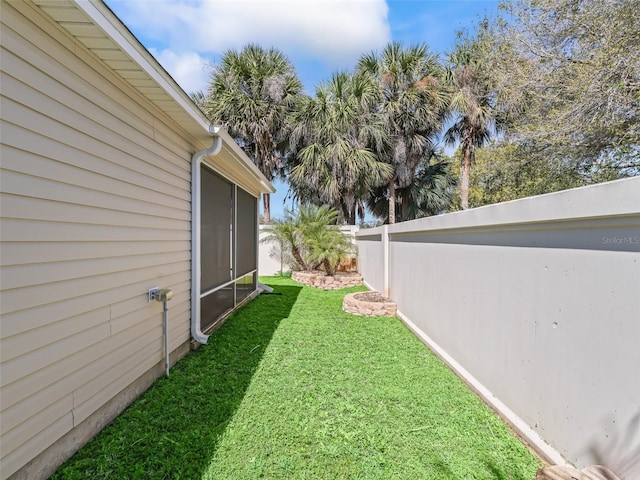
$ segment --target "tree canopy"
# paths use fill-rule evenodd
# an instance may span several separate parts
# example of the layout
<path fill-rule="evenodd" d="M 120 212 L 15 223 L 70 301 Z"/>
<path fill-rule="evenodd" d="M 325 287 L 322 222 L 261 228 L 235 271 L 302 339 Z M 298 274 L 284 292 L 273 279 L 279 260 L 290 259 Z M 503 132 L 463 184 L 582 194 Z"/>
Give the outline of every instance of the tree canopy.
<path fill-rule="evenodd" d="M 511 140 L 520 144 L 531 157 L 544 156 L 565 162 L 584 176 L 587 182 L 602 178 L 602 169 L 616 170 L 619 175 L 640 174 L 640 18 L 636 0 L 597 1 L 593 0 L 529 0 L 506 3 L 504 7 L 506 18 L 497 23 L 494 31 L 496 44 L 489 60 L 496 84 L 496 90 L 509 111 L 511 122 L 507 131 Z"/>
<path fill-rule="evenodd" d="M 205 104 L 205 111 L 213 121 L 227 127 L 230 133 L 267 178 L 271 180 L 280 175 L 282 170 L 282 157 L 286 149 L 288 138 L 288 117 L 293 110 L 297 99 L 301 92 L 302 86 L 292 65 L 285 55 L 275 49 L 266 49 L 254 44 L 249 44 L 239 51 L 231 50 L 225 52 L 219 65 L 214 66 L 208 95 Z M 264 219 L 266 223 L 270 222 L 269 194 L 264 194 Z"/>
<path fill-rule="evenodd" d="M 461 35 L 449 56 L 448 82 L 452 90 L 448 108 L 449 119 L 452 123 L 444 133 L 444 141 L 451 146 L 459 143 L 462 154 L 460 177 L 460 204 L 463 209 L 469 208 L 469 178 L 471 167 L 475 160 L 475 150 L 486 144 L 501 128 L 497 106 L 498 99 L 491 76 L 488 70 L 488 62 L 484 61 L 491 50 L 492 42 L 488 29 L 487 22 L 481 22 L 473 37 L 465 37 Z"/>
<path fill-rule="evenodd" d="M 548 192 L 640 174 L 640 17 L 635 0 L 515 0 L 504 3 L 500 17 L 480 20 L 470 31 L 462 32 L 446 59 L 436 56 L 423 44 L 408 46 L 393 41 L 379 51 L 363 54 L 351 72 L 337 72 L 318 85 L 313 96 L 304 95 L 292 65 L 280 52 L 250 44 L 240 51 L 226 51 L 219 66 L 214 67 L 209 95 L 192 97 L 215 122 L 222 123 L 269 179 L 287 175 L 292 194 L 299 202 L 335 207 L 340 221 L 355 223 L 357 211 L 362 218 L 365 206 L 382 221 L 391 223 L 447 211 Z M 452 162 L 438 153 L 444 144 L 459 148 Z M 265 221 L 269 221 L 268 196 L 265 196 Z M 457 182 L 461 200 L 452 201 Z"/>
<path fill-rule="evenodd" d="M 387 140 L 387 134 L 380 115 L 371 109 L 370 105 L 377 95 L 376 87 L 371 78 L 364 74 L 335 73 L 329 82 L 323 82 L 317 87 L 315 96 L 300 98 L 297 110 L 292 117 L 293 128 L 291 138 L 291 146 L 295 153 L 290 164 L 289 184 L 294 194 L 299 200 L 334 206 L 350 224 L 355 224 L 357 210 L 367 199 L 372 189 L 388 181 L 393 171 L 390 165 L 380 159 L 376 153 Z"/>
<path fill-rule="evenodd" d="M 388 223 L 395 223 L 395 214 L 396 188 L 408 187 L 414 182 L 416 170 L 420 164 L 426 160 L 434 148 L 435 137 L 441 127 L 446 111 L 448 98 L 444 80 L 444 71 L 438 57 L 430 51 L 426 44 L 409 46 L 405 48 L 398 42 L 391 42 L 379 53 L 373 52 L 362 56 L 358 62 L 357 71 L 371 75 L 378 87 L 378 94 L 373 107 L 381 116 L 389 137 L 389 150 L 378 152 L 393 168 L 393 175 L 388 183 Z"/>

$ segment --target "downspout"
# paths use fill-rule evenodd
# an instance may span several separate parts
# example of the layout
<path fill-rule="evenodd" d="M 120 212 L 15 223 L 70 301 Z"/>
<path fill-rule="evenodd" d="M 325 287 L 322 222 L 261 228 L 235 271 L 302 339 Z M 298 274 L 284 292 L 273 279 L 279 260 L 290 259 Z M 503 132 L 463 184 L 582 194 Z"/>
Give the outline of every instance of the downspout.
<path fill-rule="evenodd" d="M 220 126 L 209 125 L 209 132 L 213 138 L 212 146 L 207 149 L 195 152 L 192 157 L 191 166 L 191 208 L 192 212 L 191 221 L 191 321 L 191 335 L 198 343 L 206 344 L 209 336 L 202 333 L 200 329 L 200 318 L 201 266 L 200 258 L 201 254 L 201 227 L 200 223 L 201 217 L 201 162 L 204 157 L 217 155 L 220 151 L 222 146 L 222 138 L 217 135 L 221 128 Z"/>

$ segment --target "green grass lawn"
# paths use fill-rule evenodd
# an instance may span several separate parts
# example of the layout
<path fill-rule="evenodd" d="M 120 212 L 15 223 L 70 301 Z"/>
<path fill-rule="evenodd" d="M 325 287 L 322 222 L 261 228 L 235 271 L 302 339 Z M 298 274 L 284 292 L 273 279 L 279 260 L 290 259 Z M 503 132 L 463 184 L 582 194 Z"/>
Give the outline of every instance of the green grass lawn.
<path fill-rule="evenodd" d="M 204 345 L 172 368 L 170 379 L 159 379 L 153 387 L 56 472 L 54 479 L 315 479 L 481 479 L 532 480 L 540 463 L 497 417 L 396 318 L 363 318 L 344 313 L 340 308 L 343 296 L 359 288 L 328 292 L 298 285 L 287 278 L 263 278 L 279 295 L 262 295 L 233 316 Z"/>

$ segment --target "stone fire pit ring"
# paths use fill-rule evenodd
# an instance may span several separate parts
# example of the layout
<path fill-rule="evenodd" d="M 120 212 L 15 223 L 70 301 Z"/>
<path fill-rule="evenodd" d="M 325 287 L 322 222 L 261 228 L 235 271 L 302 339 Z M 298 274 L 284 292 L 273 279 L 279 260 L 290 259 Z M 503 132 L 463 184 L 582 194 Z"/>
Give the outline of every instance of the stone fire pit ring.
<path fill-rule="evenodd" d="M 397 311 L 397 304 L 390 299 L 385 297 L 380 293 L 375 291 L 369 291 L 367 292 L 359 292 L 347 294 L 344 299 L 342 308 L 346 312 L 356 315 L 365 316 L 395 316 Z"/>

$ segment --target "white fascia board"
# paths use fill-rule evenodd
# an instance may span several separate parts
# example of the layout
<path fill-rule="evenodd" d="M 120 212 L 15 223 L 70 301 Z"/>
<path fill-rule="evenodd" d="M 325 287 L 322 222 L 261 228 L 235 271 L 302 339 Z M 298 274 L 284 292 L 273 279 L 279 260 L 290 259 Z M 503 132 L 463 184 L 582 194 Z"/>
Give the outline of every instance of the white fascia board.
<path fill-rule="evenodd" d="M 73 0 L 77 7 L 81 10 L 99 27 L 146 73 L 181 107 L 192 117 L 194 121 L 201 125 L 203 130 L 203 135 L 209 135 L 210 122 L 169 74 L 159 64 L 147 50 L 141 45 L 137 39 L 101 0 Z"/>

